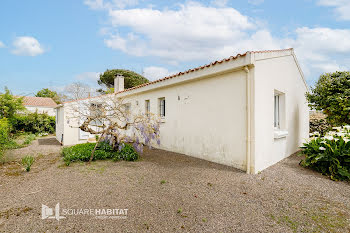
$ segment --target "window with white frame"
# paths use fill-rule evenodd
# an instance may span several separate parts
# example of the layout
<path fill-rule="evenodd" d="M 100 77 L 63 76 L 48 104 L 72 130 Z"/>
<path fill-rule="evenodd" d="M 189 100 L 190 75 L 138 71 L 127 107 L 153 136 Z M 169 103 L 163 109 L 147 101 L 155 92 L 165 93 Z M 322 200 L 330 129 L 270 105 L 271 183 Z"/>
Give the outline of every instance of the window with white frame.
<path fill-rule="evenodd" d="M 150 111 L 150 100 L 145 100 L 145 111 L 146 115 L 149 115 Z"/>
<path fill-rule="evenodd" d="M 159 98 L 159 113 L 160 117 L 165 117 L 166 110 L 165 107 L 165 98 L 163 97 L 164 98 Z"/>

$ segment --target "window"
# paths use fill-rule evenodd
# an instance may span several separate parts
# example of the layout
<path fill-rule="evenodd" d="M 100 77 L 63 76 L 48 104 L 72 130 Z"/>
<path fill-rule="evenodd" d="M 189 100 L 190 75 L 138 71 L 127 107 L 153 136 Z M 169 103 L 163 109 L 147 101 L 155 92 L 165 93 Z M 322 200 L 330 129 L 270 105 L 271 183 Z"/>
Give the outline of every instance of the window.
<path fill-rule="evenodd" d="M 145 111 L 146 115 L 149 115 L 150 111 L 150 100 L 145 100 Z"/>
<path fill-rule="evenodd" d="M 96 103 L 91 103 L 90 108 L 90 114 L 93 119 L 94 117 L 94 120 L 90 123 L 94 126 L 101 126 L 103 125 L 102 114 L 102 104 Z"/>
<path fill-rule="evenodd" d="M 166 113 L 165 108 L 165 98 L 159 98 L 159 113 L 160 117 L 165 117 L 165 111 Z"/>
<path fill-rule="evenodd" d="M 274 96 L 274 127 L 278 129 L 280 128 L 280 95 L 276 94 Z"/>
<path fill-rule="evenodd" d="M 128 104 L 123 104 L 124 112 L 125 110 L 125 115 L 126 117 L 130 117 L 131 116 L 130 111 L 131 113 L 131 103 L 126 103 Z"/>

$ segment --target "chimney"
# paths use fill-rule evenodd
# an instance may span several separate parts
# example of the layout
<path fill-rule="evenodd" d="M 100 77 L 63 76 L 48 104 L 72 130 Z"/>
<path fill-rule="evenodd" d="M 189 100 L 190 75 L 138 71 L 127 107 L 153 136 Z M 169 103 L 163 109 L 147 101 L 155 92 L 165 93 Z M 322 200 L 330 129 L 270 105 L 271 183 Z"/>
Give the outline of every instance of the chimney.
<path fill-rule="evenodd" d="M 124 79 L 123 75 L 118 74 L 115 76 L 114 83 L 114 91 L 115 93 L 120 92 L 124 90 Z"/>

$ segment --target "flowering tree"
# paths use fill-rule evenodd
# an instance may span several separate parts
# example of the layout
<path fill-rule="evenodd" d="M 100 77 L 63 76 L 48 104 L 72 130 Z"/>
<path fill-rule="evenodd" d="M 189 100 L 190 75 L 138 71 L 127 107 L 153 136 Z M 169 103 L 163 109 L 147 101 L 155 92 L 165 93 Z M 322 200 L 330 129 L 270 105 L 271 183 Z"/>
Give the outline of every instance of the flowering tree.
<path fill-rule="evenodd" d="M 100 141 L 104 140 L 109 143 L 116 149 L 120 150 L 124 147 L 125 143 L 132 143 L 134 147 L 138 152 L 142 152 L 144 145 L 151 147 L 152 143 L 160 144 L 160 121 L 158 117 L 150 113 L 143 114 L 135 108 L 136 109 L 131 109 L 131 102 L 137 102 L 134 100 L 129 98 L 128 102 L 121 98 L 119 98 L 114 94 L 110 94 L 94 98 L 72 102 L 67 105 L 67 114 L 70 126 L 79 128 L 83 131 L 99 136 L 95 147 L 91 154 L 90 161 L 93 159 L 94 153 Z"/>

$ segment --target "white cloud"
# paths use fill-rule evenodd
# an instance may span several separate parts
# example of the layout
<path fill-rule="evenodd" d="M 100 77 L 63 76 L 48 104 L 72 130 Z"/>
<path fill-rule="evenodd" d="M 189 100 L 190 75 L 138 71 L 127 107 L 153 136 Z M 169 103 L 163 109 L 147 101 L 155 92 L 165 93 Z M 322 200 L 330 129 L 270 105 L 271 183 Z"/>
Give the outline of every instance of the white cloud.
<path fill-rule="evenodd" d="M 221 57 L 244 51 L 249 43 L 249 48 L 254 49 L 280 48 L 276 41 L 271 41 L 272 37 L 269 32 L 258 28 L 259 23 L 242 14 L 233 8 L 221 8 L 207 7 L 198 3 L 190 2 L 182 6 L 177 10 L 171 10 L 167 9 L 161 10 L 143 8 L 139 8 L 126 10 L 113 10 L 109 11 L 112 26 L 116 29 L 126 29 L 127 33 L 117 33 L 104 40 L 108 47 L 136 56 L 156 56 L 168 60 L 168 62 L 174 62 L 215 59 Z M 262 35 L 269 41 L 265 43 L 257 35 Z"/>
<path fill-rule="evenodd" d="M 310 74 L 313 71 L 329 72 L 339 70 L 345 70 L 347 66 L 342 57 L 350 53 L 350 30 L 345 30 L 325 28 L 312 28 L 304 27 L 296 29 L 296 39 L 290 42 L 291 47 L 295 48 L 298 57 L 306 74 Z"/>
<path fill-rule="evenodd" d="M 100 9 L 104 9 L 106 7 L 104 1 L 105 0 L 85 0 L 84 3 L 85 4 L 90 7 L 90 8 L 95 10 Z"/>
<path fill-rule="evenodd" d="M 130 6 L 134 6 L 138 4 L 138 0 L 113 0 L 109 1 L 99 0 L 85 0 L 84 3 L 92 9 L 97 10 L 105 9 L 109 9 L 109 10 L 114 8 L 123 9 Z"/>
<path fill-rule="evenodd" d="M 102 73 L 98 72 L 85 72 L 80 74 L 79 74 L 75 76 L 76 81 L 77 80 L 84 81 L 95 82 L 97 83 L 98 78 L 99 80 L 99 75 Z"/>
<path fill-rule="evenodd" d="M 1 41 L 0 42 L 0 48 L 5 48 L 6 47 L 4 43 Z"/>
<path fill-rule="evenodd" d="M 315 57 L 312 59 L 319 59 L 323 60 L 325 55 L 329 54 L 342 53 L 346 53 L 350 52 L 350 29 L 342 29 L 320 28 L 312 28 L 304 27 L 296 29 L 297 38 L 296 40 L 296 44 L 298 47 L 302 47 L 304 51 L 315 53 Z"/>
<path fill-rule="evenodd" d="M 108 10 L 110 18 L 110 29 L 104 34 L 106 46 L 112 49 L 121 51 L 126 54 L 137 56 L 147 56 L 159 58 L 170 64 L 178 64 L 188 62 L 207 62 L 251 50 L 277 49 L 294 47 L 306 75 L 317 75 L 321 72 L 341 69 L 345 69 L 347 56 L 350 52 L 350 29 L 337 29 L 317 27 L 316 28 L 300 27 L 286 36 L 281 38 L 274 36 L 261 22 L 242 14 L 233 8 L 227 6 L 219 7 L 206 6 L 195 2 L 188 2 L 175 9 L 166 8 L 162 10 L 150 8 L 118 9 Z M 167 76 L 168 70 L 158 67 L 151 67 L 145 70 L 146 76 L 157 78 Z M 344 60 L 339 56 L 345 56 Z"/>
<path fill-rule="evenodd" d="M 317 63 L 312 65 L 312 67 L 321 71 L 322 72 L 327 72 L 342 71 L 347 70 L 347 68 L 346 66 L 342 66 L 338 65 L 335 61 L 331 62 L 333 61 L 326 63 Z"/>
<path fill-rule="evenodd" d="M 263 3 L 265 1 L 263 0 L 248 0 L 248 4 L 249 3 L 253 5 L 259 5 Z"/>
<path fill-rule="evenodd" d="M 22 37 L 18 37 L 14 40 L 13 44 L 14 48 L 12 51 L 12 53 L 16 55 L 29 56 L 36 56 L 44 53 L 44 50 L 38 41 L 38 40 L 33 37 L 29 37 L 26 36 Z"/>
<path fill-rule="evenodd" d="M 319 5 L 324 6 L 333 7 L 335 8 L 336 18 L 339 18 L 343 20 L 350 20 L 350 13 L 349 15 L 350 9 L 350 1 L 348 0 L 319 0 L 318 3 Z"/>
<path fill-rule="evenodd" d="M 152 81 L 169 76 L 174 74 L 178 72 L 174 71 L 170 72 L 168 69 L 161 67 L 152 66 L 144 68 L 143 72 L 143 76 L 144 76 L 151 81 Z"/>
<path fill-rule="evenodd" d="M 228 1 L 229 0 L 212 0 L 211 3 L 212 4 L 218 7 L 225 7 L 227 5 Z"/>

